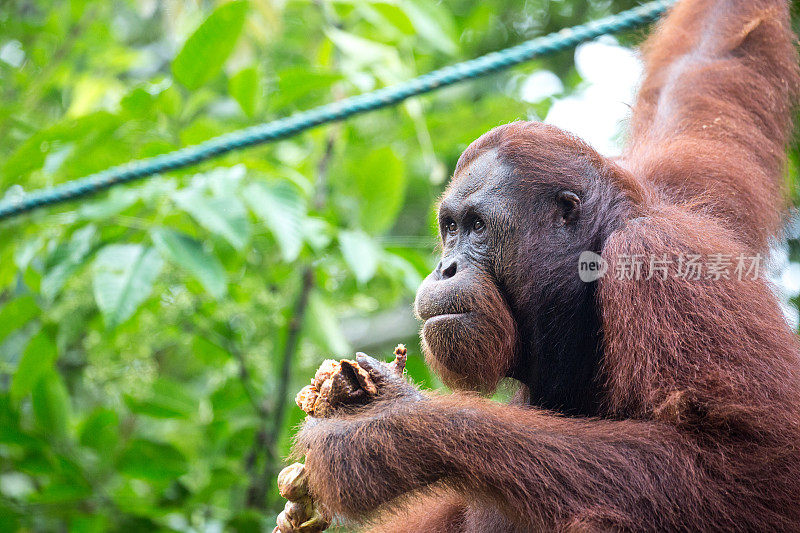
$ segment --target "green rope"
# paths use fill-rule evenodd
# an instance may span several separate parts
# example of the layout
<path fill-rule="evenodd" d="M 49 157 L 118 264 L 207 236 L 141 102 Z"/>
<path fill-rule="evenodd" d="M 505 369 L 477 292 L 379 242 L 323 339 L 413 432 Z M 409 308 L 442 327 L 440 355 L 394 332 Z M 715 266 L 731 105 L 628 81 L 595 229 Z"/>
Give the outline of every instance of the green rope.
<path fill-rule="evenodd" d="M 40 207 L 52 205 L 91 195 L 119 184 L 196 164 L 243 148 L 279 140 L 323 124 L 342 120 L 355 115 L 397 104 L 409 98 L 437 90 L 443 87 L 505 69 L 543 55 L 557 52 L 606 34 L 639 27 L 654 20 L 677 0 L 656 0 L 621 13 L 534 39 L 513 47 L 443 68 L 402 83 L 297 113 L 289 117 L 250 127 L 216 137 L 197 145 L 187 147 L 165 154 L 131 162 L 49 188 L 43 189 L 0 201 L 0 221 L 22 214 Z"/>

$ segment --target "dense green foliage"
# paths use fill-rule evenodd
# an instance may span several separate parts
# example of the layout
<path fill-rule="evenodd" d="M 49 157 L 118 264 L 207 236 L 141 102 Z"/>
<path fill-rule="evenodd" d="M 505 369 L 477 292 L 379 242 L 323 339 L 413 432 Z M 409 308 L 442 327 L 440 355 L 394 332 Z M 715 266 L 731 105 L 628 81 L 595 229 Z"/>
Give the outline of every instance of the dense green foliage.
<path fill-rule="evenodd" d="M 421 360 L 409 306 L 416 287 L 433 263 L 435 239 L 431 224 L 435 200 L 460 151 L 481 132 L 512 119 L 544 116 L 552 99 L 527 104 L 518 97 L 522 76 L 544 66 L 559 75 L 568 91 L 581 83 L 570 52 L 269 146 L 242 151 L 188 170 L 121 187 L 92 198 L 0 224 L 0 531 L 249 531 L 270 530 L 282 505 L 272 481 L 289 449 L 292 429 L 303 418 L 292 399 L 326 355 L 348 355 L 356 348 L 387 357 L 396 341 L 410 344 L 409 372 L 416 381 L 437 387 Z M 10 0 L 0 5 L 0 194 L 10 195 L 76 178 L 128 160 L 163 153 L 222 133 L 401 80 L 532 37 L 630 7 L 631 1 L 394 0 L 80 1 Z M 634 42 L 641 32 L 621 37 Z"/>

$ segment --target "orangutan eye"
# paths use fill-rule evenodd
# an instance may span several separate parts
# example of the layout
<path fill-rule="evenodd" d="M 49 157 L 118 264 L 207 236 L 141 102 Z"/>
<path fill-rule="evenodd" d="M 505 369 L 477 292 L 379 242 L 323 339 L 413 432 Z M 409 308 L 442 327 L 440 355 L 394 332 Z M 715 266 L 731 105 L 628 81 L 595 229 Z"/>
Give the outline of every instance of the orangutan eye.
<path fill-rule="evenodd" d="M 480 219 L 475 219 L 473 223 L 472 228 L 474 232 L 478 233 L 482 232 L 485 228 L 485 223 Z"/>
<path fill-rule="evenodd" d="M 451 221 L 447 223 L 446 228 L 449 234 L 455 234 L 457 231 L 457 224 L 453 221 Z"/>

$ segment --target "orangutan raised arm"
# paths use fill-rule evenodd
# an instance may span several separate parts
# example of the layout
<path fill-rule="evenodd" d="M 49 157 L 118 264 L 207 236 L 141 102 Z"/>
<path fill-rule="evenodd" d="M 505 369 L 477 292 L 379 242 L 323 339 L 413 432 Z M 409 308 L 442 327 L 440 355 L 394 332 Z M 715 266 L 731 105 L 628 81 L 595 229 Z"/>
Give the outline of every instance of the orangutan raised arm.
<path fill-rule="evenodd" d="M 680 2 L 644 46 L 646 73 L 632 117 L 630 138 L 623 162 L 635 175 L 663 189 L 675 199 L 700 203 L 719 217 L 748 244 L 761 251 L 779 226 L 784 178 L 785 147 L 791 133 L 791 114 L 798 87 L 798 67 L 794 37 L 790 28 L 787 2 L 772 0 L 704 0 Z"/>
<path fill-rule="evenodd" d="M 307 457 L 308 493 L 326 513 L 372 524 L 380 531 L 422 531 L 701 530 L 786 531 L 800 528 L 800 349 L 766 281 L 754 275 L 681 276 L 682 257 L 742 257 L 760 252 L 780 217 L 779 181 L 798 74 L 785 1 L 684 0 L 670 13 L 646 47 L 647 73 L 635 110 L 629 146 L 621 160 L 608 160 L 578 139 L 554 127 L 522 121 L 496 128 L 479 138 L 462 154 L 439 208 L 442 260 L 420 287 L 415 303 L 426 359 L 451 388 L 490 392 L 503 377 L 518 381 L 528 405 L 504 406 L 465 391 L 447 395 L 422 393 L 373 360 L 360 356 L 357 364 L 370 374 L 374 391 L 352 395 L 359 403 L 321 412 L 326 416 L 308 419 L 297 440 L 296 453 Z M 603 264 L 594 279 L 579 276 L 578 261 L 588 252 Z M 640 269 L 627 271 L 631 257 L 644 259 Z"/>

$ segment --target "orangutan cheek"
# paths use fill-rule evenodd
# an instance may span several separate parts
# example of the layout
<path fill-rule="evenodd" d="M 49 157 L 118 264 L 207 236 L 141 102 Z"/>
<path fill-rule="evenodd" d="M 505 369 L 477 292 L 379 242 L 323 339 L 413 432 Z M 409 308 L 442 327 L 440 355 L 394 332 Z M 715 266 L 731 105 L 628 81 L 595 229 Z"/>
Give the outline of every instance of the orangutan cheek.
<path fill-rule="evenodd" d="M 421 333 L 422 339 L 429 362 L 455 373 L 463 373 L 476 362 L 473 355 L 477 352 L 474 339 L 476 334 L 477 325 L 473 315 L 465 314 L 458 315 L 444 315 L 432 317 L 424 323 Z"/>
<path fill-rule="evenodd" d="M 437 373 L 446 385 L 455 389 L 465 389 L 490 392 L 495 388 L 499 380 L 505 376 L 513 361 L 516 343 L 516 333 L 513 320 L 504 304 L 489 314 L 476 311 L 455 315 L 447 315 L 434 317 L 426 321 L 421 334 L 427 362 Z"/>

